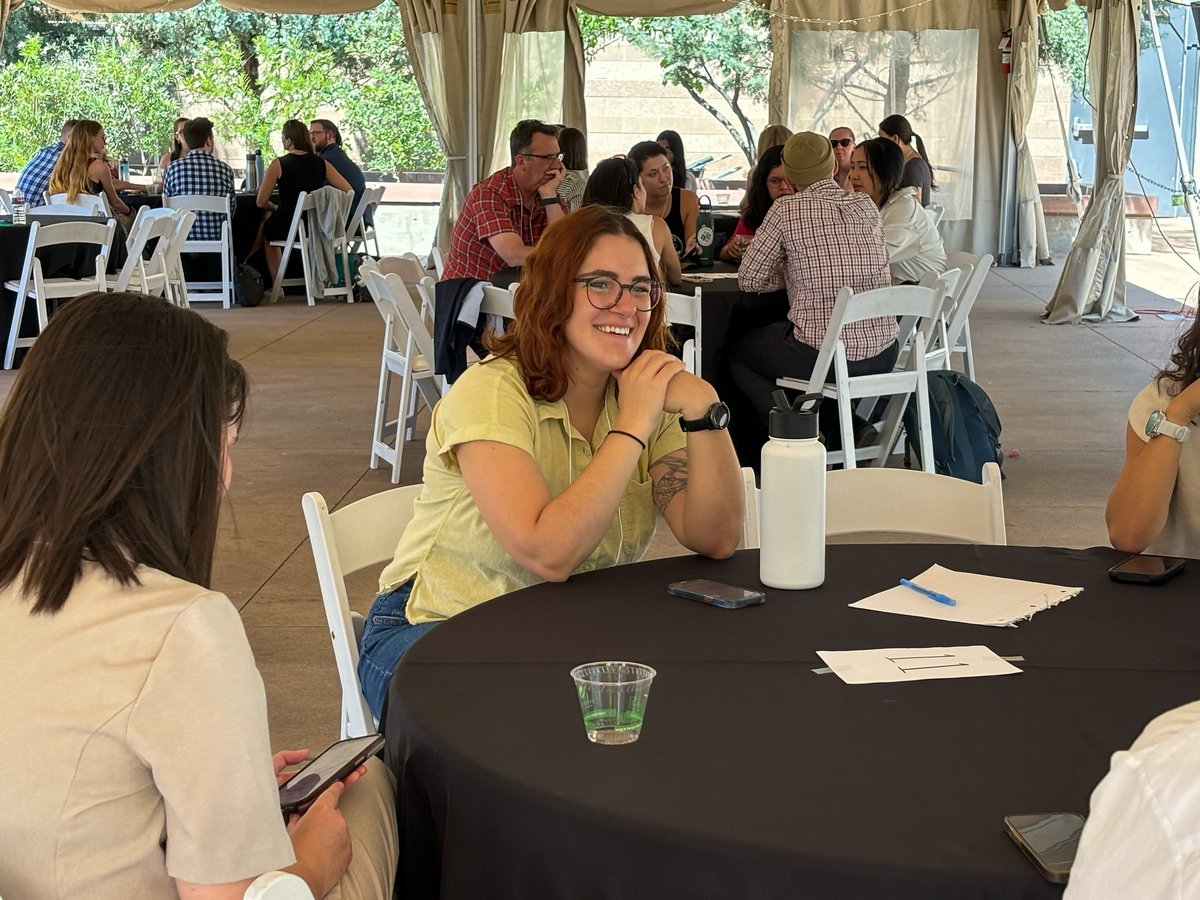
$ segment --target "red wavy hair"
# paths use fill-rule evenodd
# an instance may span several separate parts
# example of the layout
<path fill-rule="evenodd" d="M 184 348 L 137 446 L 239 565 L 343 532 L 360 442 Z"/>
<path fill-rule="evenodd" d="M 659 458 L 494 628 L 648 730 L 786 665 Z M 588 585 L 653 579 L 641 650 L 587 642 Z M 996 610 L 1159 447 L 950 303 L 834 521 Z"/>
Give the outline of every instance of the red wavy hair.
<path fill-rule="evenodd" d="M 524 263 L 520 284 L 514 298 L 514 322 L 502 337 L 491 337 L 487 347 L 496 357 L 513 359 L 521 369 L 527 390 L 536 399 L 554 403 L 564 396 L 569 385 L 563 357 L 566 324 L 574 310 L 577 284 L 572 283 L 599 237 L 609 235 L 629 237 L 637 242 L 643 251 L 651 278 L 662 281 L 652 251 L 641 233 L 622 211 L 601 205 L 591 205 L 570 214 L 550 225 Z M 665 322 L 665 296 L 649 314 L 649 323 L 636 353 L 649 349 L 664 351 L 669 334 Z"/>

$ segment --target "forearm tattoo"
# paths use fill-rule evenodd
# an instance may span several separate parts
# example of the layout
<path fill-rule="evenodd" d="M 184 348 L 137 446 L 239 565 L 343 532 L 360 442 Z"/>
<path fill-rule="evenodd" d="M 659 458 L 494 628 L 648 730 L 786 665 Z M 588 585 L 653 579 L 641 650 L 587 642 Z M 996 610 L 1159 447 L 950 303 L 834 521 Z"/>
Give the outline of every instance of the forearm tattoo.
<path fill-rule="evenodd" d="M 659 478 L 655 479 L 653 491 L 654 501 L 660 512 L 664 512 L 671 501 L 678 493 L 687 489 L 688 483 L 688 463 L 686 457 L 668 456 L 659 460 L 656 465 L 664 466 L 666 470 Z"/>

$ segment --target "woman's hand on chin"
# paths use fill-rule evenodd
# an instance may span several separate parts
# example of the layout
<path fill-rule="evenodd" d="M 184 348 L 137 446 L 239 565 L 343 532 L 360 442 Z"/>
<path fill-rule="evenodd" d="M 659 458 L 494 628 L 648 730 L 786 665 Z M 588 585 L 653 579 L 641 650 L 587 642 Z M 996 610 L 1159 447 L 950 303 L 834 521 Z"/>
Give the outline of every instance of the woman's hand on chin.
<path fill-rule="evenodd" d="M 668 411 L 666 401 L 668 389 L 675 377 L 684 371 L 683 361 L 665 352 L 654 350 L 643 350 L 625 369 L 615 373 L 620 388 L 619 401 L 620 410 L 616 425 L 618 429 L 632 432 L 644 441 L 649 438 L 664 411 Z"/>
<path fill-rule="evenodd" d="M 671 413 L 681 413 L 684 418 L 693 419 L 702 417 L 714 403 L 720 399 L 712 385 L 691 373 L 684 370 L 676 373 L 669 384 L 665 395 L 664 410 Z"/>

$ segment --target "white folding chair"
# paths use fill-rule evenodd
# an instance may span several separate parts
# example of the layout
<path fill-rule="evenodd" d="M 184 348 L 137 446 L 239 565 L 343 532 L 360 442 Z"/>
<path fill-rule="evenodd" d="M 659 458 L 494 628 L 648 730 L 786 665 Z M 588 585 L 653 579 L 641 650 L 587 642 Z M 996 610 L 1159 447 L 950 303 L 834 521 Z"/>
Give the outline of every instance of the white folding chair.
<path fill-rule="evenodd" d="M 202 212 L 222 215 L 220 235 L 216 240 L 192 240 L 187 233 L 179 253 L 218 255 L 220 259 L 222 276 L 220 281 L 194 281 L 187 285 L 187 301 L 220 301 L 225 309 L 231 308 L 233 297 L 233 264 L 234 258 L 232 246 L 230 201 L 228 196 L 192 195 L 164 196 L 164 206 L 174 210 L 185 209 L 198 214 Z"/>
<path fill-rule="evenodd" d="M 316 305 L 314 300 L 332 295 L 344 295 L 348 302 L 352 302 L 352 290 L 350 285 L 349 262 L 345 235 L 333 239 L 334 251 L 341 257 L 344 282 L 343 287 L 327 287 L 317 283 L 310 243 L 310 225 L 304 214 L 317 208 L 314 193 L 300 192 L 287 237 L 284 241 L 271 241 L 272 245 L 283 248 L 279 270 L 273 284 L 269 302 L 277 302 L 284 287 L 304 284 L 308 306 Z M 298 248 L 301 252 L 303 277 L 299 279 L 285 277 L 292 250 Z"/>
<path fill-rule="evenodd" d="M 939 205 L 931 204 L 925 208 L 925 212 L 936 229 L 944 216 L 945 209 Z"/>
<path fill-rule="evenodd" d="M 366 189 L 355 208 L 346 228 L 346 236 L 349 254 L 357 253 L 360 243 L 364 251 L 369 251 L 369 242 L 374 242 L 375 246 L 374 257 L 381 256 L 375 226 L 366 224 L 365 217 L 367 212 L 371 213 L 373 219 L 375 212 L 381 201 L 385 190 L 383 185 Z"/>
<path fill-rule="evenodd" d="M 703 377 L 701 370 L 702 322 L 701 288 L 697 286 L 693 295 L 669 292 L 665 294 L 666 310 L 666 322 L 670 325 L 686 325 L 694 328 L 694 338 L 684 342 L 682 349 L 682 357 L 689 372 L 699 377 Z"/>
<path fill-rule="evenodd" d="M 429 275 L 417 256 L 410 252 L 397 257 L 395 256 L 380 257 L 377 262 L 378 269 L 385 274 L 398 274 L 406 284 L 416 284 Z M 360 266 L 360 272 L 363 267 L 376 262 L 373 258 L 368 257 Z"/>
<path fill-rule="evenodd" d="M 127 242 L 128 254 L 125 263 L 110 288 L 114 292 L 134 291 L 149 295 L 166 297 L 169 289 L 170 275 L 169 253 L 171 241 L 176 232 L 178 222 L 174 211 L 167 209 L 153 210 L 141 209 Z M 145 250 L 152 242 L 148 255 Z"/>
<path fill-rule="evenodd" d="M 982 470 L 982 484 L 942 475 L 895 468 L 860 468 L 829 471 L 826 477 L 826 536 L 854 535 L 903 535 L 986 544 L 1006 545 L 1006 536 L 1000 469 L 996 463 L 986 463 Z M 758 513 L 759 493 L 752 468 L 743 468 L 745 512 L 743 549 L 757 549 L 760 545 Z"/>
<path fill-rule="evenodd" d="M 321 493 L 309 492 L 301 499 L 342 691 L 340 734 L 343 739 L 371 734 L 377 730 L 377 725 L 363 696 L 357 669 L 362 616 L 351 612 L 345 576 L 361 570 L 391 560 L 403 531 L 412 517 L 413 505 L 423 485 L 417 484 L 388 490 L 358 501 L 331 513 Z"/>
<path fill-rule="evenodd" d="M 857 294 L 844 287 L 839 293 L 810 379 L 779 378 L 777 385 L 806 393 L 820 391 L 825 398 L 838 403 L 839 421 L 843 449 L 828 453 L 828 463 L 853 468 L 862 460 L 875 460 L 878 466 L 884 464 L 899 436 L 902 417 L 909 398 L 916 396 L 921 457 L 928 472 L 933 472 L 932 442 L 926 373 L 926 348 L 935 340 L 942 340 L 940 313 L 946 284 L 939 280 L 936 287 L 900 285 L 881 288 Z M 899 318 L 897 339 L 901 348 L 911 344 L 911 350 L 901 356 L 892 372 L 871 375 L 850 376 L 842 330 L 847 325 L 873 318 Z M 854 399 L 887 397 L 881 440 L 875 445 L 858 448 L 854 445 L 851 404 Z M 831 369 L 834 375 L 833 384 L 826 384 Z"/>
<path fill-rule="evenodd" d="M 514 310 L 515 286 L 511 285 L 507 288 L 502 288 L 486 283 L 483 288 L 484 294 L 480 310 L 481 314 L 493 315 L 511 319 L 515 317 Z"/>
<path fill-rule="evenodd" d="M 982 467 L 982 484 L 944 475 L 898 468 L 845 469 L 826 473 L 826 536 L 874 532 L 956 540 L 982 544 L 1006 545 L 1006 536 L 1000 467 L 991 461 Z"/>
<path fill-rule="evenodd" d="M 410 438 L 417 413 L 418 395 L 432 409 L 441 396 L 440 383 L 432 368 L 434 349 L 432 333 L 401 277 L 395 274 L 385 275 L 379 270 L 369 270 L 366 276 L 367 287 L 385 323 L 369 468 L 378 468 L 380 462 L 389 462 L 392 467 L 391 482 L 398 483 L 405 443 Z M 399 376 L 400 382 L 394 419 L 389 417 L 391 379 Z M 432 291 L 433 279 L 425 278 L 425 288 Z M 394 438 L 394 446 L 387 443 L 389 437 Z"/>
<path fill-rule="evenodd" d="M 948 255 L 948 265 L 965 269 L 970 267 L 956 300 L 954 308 L 946 323 L 947 341 L 952 353 L 962 354 L 964 371 L 972 381 L 976 380 L 974 359 L 970 331 L 969 316 L 978 298 L 993 261 L 993 256 L 989 253 L 977 258 L 971 254 L 963 252 L 953 252 Z"/>
<path fill-rule="evenodd" d="M 46 327 L 48 320 L 47 300 L 71 298 L 91 291 L 105 291 L 107 287 L 107 270 L 109 254 L 114 240 L 116 223 L 110 218 L 106 223 L 90 222 L 66 222 L 50 225 L 33 222 L 30 226 L 30 233 L 20 279 L 5 282 L 5 288 L 16 294 L 4 364 L 5 370 L 13 367 L 16 348 L 33 346 L 37 336 L 21 338 L 20 333 L 27 298 L 36 303 L 38 335 Z M 41 263 L 37 256 L 39 249 L 60 244 L 83 244 L 96 246 L 95 271 L 92 276 L 81 278 L 60 277 L 44 278 Z"/>
<path fill-rule="evenodd" d="M 31 211 L 42 217 L 62 216 L 67 217 L 83 217 L 97 219 L 107 217 L 111 218 L 111 214 L 98 211 L 94 205 L 68 204 L 64 202 L 42 205 Z"/>
<path fill-rule="evenodd" d="M 436 243 L 431 250 L 431 256 L 434 268 L 437 274 L 438 280 L 443 277 L 445 267 L 443 257 L 439 247 Z"/>
<path fill-rule="evenodd" d="M 188 236 L 194 224 L 197 213 L 187 209 L 175 210 L 176 226 L 166 250 L 166 260 L 168 276 L 167 300 L 182 308 L 190 308 L 189 295 L 189 286 L 184 269 L 182 257 L 182 249 L 188 240 Z"/>
<path fill-rule="evenodd" d="M 8 215 L 12 215 L 14 211 L 10 193 L 0 187 L 0 214 Z"/>
<path fill-rule="evenodd" d="M 291 873 L 277 870 L 259 876 L 248 886 L 243 896 L 243 900 L 314 900 L 311 890 L 303 879 Z"/>
<path fill-rule="evenodd" d="M 45 196 L 47 205 L 53 206 L 58 205 L 71 205 L 84 208 L 92 215 L 111 217 L 112 213 L 111 208 L 105 195 L 79 194 L 73 204 L 69 201 L 66 193 L 47 194 Z M 45 208 L 38 212 L 46 213 Z"/>

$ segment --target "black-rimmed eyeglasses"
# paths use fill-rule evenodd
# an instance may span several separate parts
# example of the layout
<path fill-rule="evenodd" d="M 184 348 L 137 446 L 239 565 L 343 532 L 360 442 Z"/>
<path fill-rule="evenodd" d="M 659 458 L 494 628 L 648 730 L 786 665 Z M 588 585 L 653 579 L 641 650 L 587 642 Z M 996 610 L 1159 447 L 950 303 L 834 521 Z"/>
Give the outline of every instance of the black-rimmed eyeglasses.
<path fill-rule="evenodd" d="M 526 157 L 536 158 L 548 161 L 561 161 L 563 156 L 561 152 L 550 154 L 520 153 L 518 155 Z"/>
<path fill-rule="evenodd" d="M 601 310 L 611 309 L 619 303 L 623 293 L 628 291 L 638 312 L 650 312 L 662 298 L 663 286 L 655 281 L 640 281 L 627 284 L 623 284 L 610 277 L 597 275 L 572 279 L 576 283 L 585 285 L 589 303 L 595 308 Z"/>

